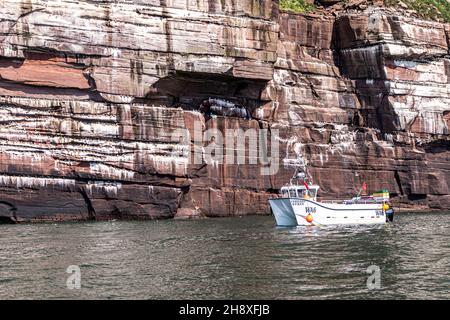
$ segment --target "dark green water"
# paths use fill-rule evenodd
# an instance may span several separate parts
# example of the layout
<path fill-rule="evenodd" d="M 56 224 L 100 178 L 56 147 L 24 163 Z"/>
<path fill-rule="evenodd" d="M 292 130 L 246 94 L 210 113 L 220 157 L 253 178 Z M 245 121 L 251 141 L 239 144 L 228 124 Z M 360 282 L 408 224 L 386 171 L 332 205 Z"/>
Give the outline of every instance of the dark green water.
<path fill-rule="evenodd" d="M 96 299 L 217 299 L 335 299 L 384 299 L 450 299 L 450 214 L 434 214 L 398 214 L 394 225 L 362 227 L 334 227 L 330 228 L 302 227 L 286 229 L 275 228 L 271 217 L 255 217 L 212 219 L 189 221 L 111 222 L 9 225 L 0 225 L 0 299 L 53 299 L 57 298 Z M 381 289 L 369 291 L 366 284 L 369 275 L 366 271 L 371 264 L 381 267 Z M 81 270 L 81 289 L 68 289 L 66 284 L 68 265 L 78 265 Z"/>

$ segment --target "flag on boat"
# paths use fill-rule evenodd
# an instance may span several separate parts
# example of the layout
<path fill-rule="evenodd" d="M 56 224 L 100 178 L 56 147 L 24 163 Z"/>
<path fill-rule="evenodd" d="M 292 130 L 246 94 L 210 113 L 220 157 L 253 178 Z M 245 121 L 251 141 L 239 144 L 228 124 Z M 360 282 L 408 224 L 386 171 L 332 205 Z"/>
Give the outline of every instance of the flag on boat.
<path fill-rule="evenodd" d="M 367 186 L 365 181 L 362 186 L 362 190 L 365 191 L 367 190 Z"/>
<path fill-rule="evenodd" d="M 390 197 L 389 192 L 387 189 L 383 189 L 373 193 L 372 197 L 373 196 L 376 200 L 389 200 Z"/>
<path fill-rule="evenodd" d="M 305 181 L 304 179 L 303 182 L 303 183 L 307 190 L 309 190 L 309 186 L 308 185 Z"/>

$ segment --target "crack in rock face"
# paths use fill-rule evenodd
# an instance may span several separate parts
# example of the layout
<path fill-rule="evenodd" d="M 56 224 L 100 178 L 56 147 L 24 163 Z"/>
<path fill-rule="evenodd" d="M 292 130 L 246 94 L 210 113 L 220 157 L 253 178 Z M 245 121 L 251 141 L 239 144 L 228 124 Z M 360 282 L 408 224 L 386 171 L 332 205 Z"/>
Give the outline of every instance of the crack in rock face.
<path fill-rule="evenodd" d="M 279 10 L 278 1 L 237 1 L 203 0 L 187 2 L 160 1 L 158 5 L 143 0 L 110 2 L 55 0 L 2 0 L 0 8 L 0 223 L 65 220 L 144 219 L 269 214 L 268 200 L 291 178 L 291 170 L 282 166 L 272 175 L 260 174 L 266 163 L 255 159 L 254 148 L 269 155 L 276 149 L 281 164 L 284 158 L 301 157 L 311 165 L 311 178 L 322 187 L 319 196 L 326 199 L 353 196 L 355 187 L 366 181 L 369 192 L 385 188 L 405 208 L 450 209 L 449 183 L 450 179 L 449 144 L 450 109 L 449 28 L 446 24 L 405 15 L 400 16 L 379 4 L 351 2 L 352 10 L 346 10 L 336 1 L 321 1 L 327 8 L 312 14 L 294 14 Z M 214 151 L 233 152 L 233 161 L 206 163 L 210 140 L 194 141 L 197 129 L 202 137 L 214 131 L 225 137 L 227 130 L 240 130 L 248 135 Z M 250 135 L 268 133 L 267 141 L 276 141 L 277 145 L 260 145 L 249 140 Z M 242 148 L 246 151 L 242 158 L 237 157 Z M 199 153 L 199 162 L 191 161 Z"/>

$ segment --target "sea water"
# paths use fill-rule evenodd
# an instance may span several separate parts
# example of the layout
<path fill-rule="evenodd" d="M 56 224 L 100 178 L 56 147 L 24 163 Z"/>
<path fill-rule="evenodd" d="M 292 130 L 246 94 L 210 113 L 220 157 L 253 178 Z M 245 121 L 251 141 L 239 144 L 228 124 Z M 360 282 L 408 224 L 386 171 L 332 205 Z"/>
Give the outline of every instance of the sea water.
<path fill-rule="evenodd" d="M 275 226 L 273 216 L 258 216 L 191 220 L 125 221 L 0 225 L 0 299 L 263 299 L 450 299 L 450 213 L 404 213 L 396 215 L 394 223 L 380 226 L 310 227 L 280 228 Z"/>

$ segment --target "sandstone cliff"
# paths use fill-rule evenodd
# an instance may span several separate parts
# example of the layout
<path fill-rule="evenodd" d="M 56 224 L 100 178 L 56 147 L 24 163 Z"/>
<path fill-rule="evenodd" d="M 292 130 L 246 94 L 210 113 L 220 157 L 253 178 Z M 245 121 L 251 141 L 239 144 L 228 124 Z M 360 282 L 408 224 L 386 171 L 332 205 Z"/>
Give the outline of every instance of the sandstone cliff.
<path fill-rule="evenodd" d="M 386 187 L 404 205 L 450 209 L 449 183 L 450 179 L 450 94 L 449 25 L 400 15 L 380 7 L 305 14 L 280 13 L 277 1 L 231 0 L 137 0 L 131 1 L 57 0 L 1 0 L 0 8 L 0 221 L 28 221 L 126 218 L 141 219 L 192 216 L 218 216 L 269 213 L 267 199 L 288 180 L 292 172 L 281 167 L 277 175 L 260 175 L 261 164 L 191 164 L 188 159 L 195 148 L 192 141 L 173 141 L 173 133 L 181 129 L 194 130 L 194 123 L 201 123 L 202 129 L 252 128 L 256 130 L 268 129 L 280 144 L 280 158 L 303 155 L 309 159 L 315 180 L 321 185 L 323 198 L 351 196 L 356 185 L 366 180 L 371 191 Z M 246 106 L 252 114 L 251 119 L 222 116 L 206 117 L 197 107 L 210 96 Z"/>

